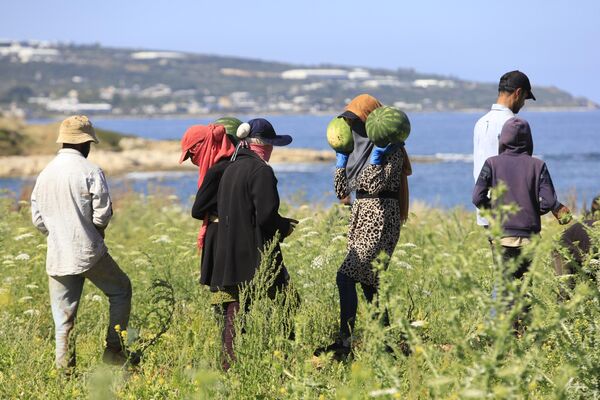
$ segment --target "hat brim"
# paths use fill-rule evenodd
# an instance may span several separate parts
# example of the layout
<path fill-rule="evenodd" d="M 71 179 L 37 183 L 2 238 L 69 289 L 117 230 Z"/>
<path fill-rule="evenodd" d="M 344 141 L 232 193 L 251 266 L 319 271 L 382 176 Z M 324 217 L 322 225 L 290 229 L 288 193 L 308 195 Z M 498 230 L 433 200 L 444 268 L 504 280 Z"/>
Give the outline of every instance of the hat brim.
<path fill-rule="evenodd" d="M 339 118 L 356 119 L 360 119 L 356 114 L 351 111 L 347 110 L 346 110 L 337 117 Z"/>
<path fill-rule="evenodd" d="M 190 157 L 189 149 L 182 152 L 182 153 L 179 160 L 179 164 L 181 164 L 187 159 Z"/>
<path fill-rule="evenodd" d="M 527 95 L 526 99 L 531 99 L 535 101 L 536 101 L 536 99 L 531 90 L 528 91 L 528 97 Z"/>
<path fill-rule="evenodd" d="M 266 143 L 270 144 L 274 146 L 284 146 L 288 145 L 292 142 L 293 138 L 289 135 L 276 135 L 275 137 L 271 138 L 260 137 L 260 141 L 261 140 Z"/>

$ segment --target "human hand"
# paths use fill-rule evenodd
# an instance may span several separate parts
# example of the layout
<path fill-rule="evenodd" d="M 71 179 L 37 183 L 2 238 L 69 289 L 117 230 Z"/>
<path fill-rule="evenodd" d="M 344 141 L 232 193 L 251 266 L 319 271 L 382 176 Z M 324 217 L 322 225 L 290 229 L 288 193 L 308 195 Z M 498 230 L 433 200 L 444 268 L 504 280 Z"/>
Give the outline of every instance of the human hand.
<path fill-rule="evenodd" d="M 383 162 L 384 156 L 389 153 L 390 153 L 394 150 L 400 145 L 396 143 L 397 144 L 388 144 L 388 145 L 384 147 L 374 146 L 374 147 L 371 154 L 371 159 L 370 161 L 372 165 L 381 165 Z"/>
<path fill-rule="evenodd" d="M 290 236 L 292 234 L 296 227 L 299 222 L 298 220 L 287 218 L 289 222 L 290 226 L 287 235 L 286 233 L 286 237 Z"/>
<path fill-rule="evenodd" d="M 349 154 L 342 153 L 336 152 L 336 168 L 345 168 L 347 164 L 349 156 Z"/>
<path fill-rule="evenodd" d="M 573 219 L 572 214 L 569 208 L 562 204 L 560 204 L 558 208 L 552 212 L 554 216 L 558 221 L 560 225 L 564 225 L 569 223 Z"/>

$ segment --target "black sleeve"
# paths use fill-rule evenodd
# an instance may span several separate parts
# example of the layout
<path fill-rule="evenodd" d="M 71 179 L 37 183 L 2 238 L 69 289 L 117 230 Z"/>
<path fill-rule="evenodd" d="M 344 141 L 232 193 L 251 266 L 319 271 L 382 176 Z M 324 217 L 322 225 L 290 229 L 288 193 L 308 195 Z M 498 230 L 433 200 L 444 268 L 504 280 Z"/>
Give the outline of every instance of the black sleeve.
<path fill-rule="evenodd" d="M 253 202 L 256 212 L 256 223 L 266 235 L 273 237 L 278 230 L 281 234 L 280 241 L 287 234 L 290 228 L 290 224 L 289 220 L 280 216 L 278 212 L 280 202 L 277 187 L 277 181 L 271 168 L 267 166 L 261 166 L 253 175 L 249 186 Z"/>
<path fill-rule="evenodd" d="M 203 220 L 206 215 L 211 213 L 216 215 L 217 211 L 217 196 L 220 179 L 222 173 L 209 169 L 200 188 L 198 190 L 191 212 L 192 217 L 196 219 Z"/>
<path fill-rule="evenodd" d="M 472 194 L 472 201 L 474 205 L 478 208 L 491 208 L 491 201 L 488 196 L 488 192 L 491 187 L 492 179 L 491 168 L 487 160 L 486 160 L 479 175 Z"/>

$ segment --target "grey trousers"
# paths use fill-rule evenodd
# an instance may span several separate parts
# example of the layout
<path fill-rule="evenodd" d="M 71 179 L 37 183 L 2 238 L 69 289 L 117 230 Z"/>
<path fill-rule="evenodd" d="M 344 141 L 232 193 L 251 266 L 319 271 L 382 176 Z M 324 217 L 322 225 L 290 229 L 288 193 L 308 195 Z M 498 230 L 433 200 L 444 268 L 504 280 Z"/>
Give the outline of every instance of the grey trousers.
<path fill-rule="evenodd" d="M 60 368 L 75 366 L 75 345 L 69 346 L 69 335 L 73 329 L 85 279 L 87 278 L 107 296 L 109 301 L 109 324 L 106 339 L 107 348 L 117 351 L 121 349 L 121 342 L 118 334 L 115 330 L 115 325 L 120 325 L 121 329 L 125 330 L 129 320 L 131 305 L 132 290 L 131 283 L 128 277 L 119 267 L 112 257 L 107 253 L 97 264 L 82 274 L 61 276 L 49 276 L 49 289 L 51 308 L 55 326 L 56 356 L 56 366 Z"/>

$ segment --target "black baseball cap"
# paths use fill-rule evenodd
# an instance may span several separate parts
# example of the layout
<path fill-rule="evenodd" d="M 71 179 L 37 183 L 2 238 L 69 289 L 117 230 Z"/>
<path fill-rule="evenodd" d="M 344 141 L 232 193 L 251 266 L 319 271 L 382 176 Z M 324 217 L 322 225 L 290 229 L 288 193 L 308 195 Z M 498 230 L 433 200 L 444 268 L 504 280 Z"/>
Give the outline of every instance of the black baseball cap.
<path fill-rule="evenodd" d="M 526 99 L 532 99 L 535 101 L 536 99 L 532 92 L 531 87 L 530 81 L 526 74 L 518 70 L 514 70 L 506 73 L 500 78 L 498 89 L 499 91 L 512 92 L 518 88 L 526 89 L 527 95 Z"/>

